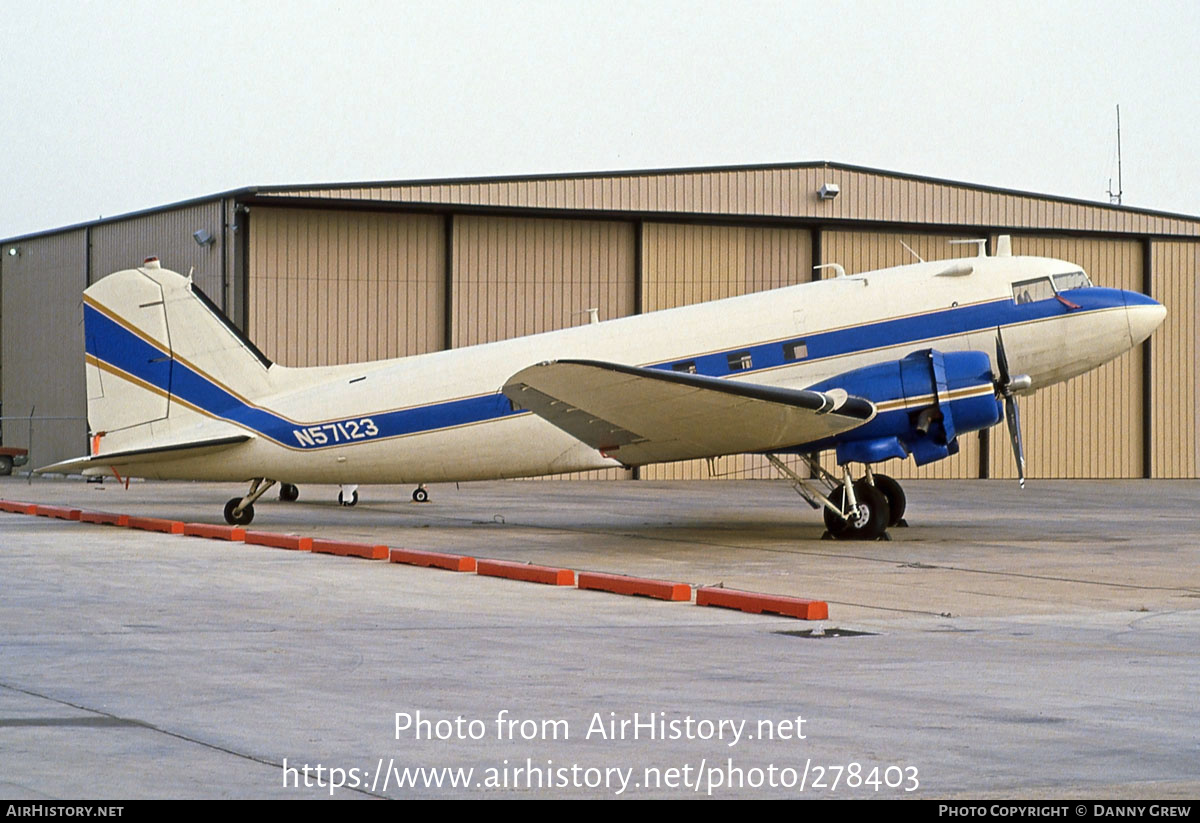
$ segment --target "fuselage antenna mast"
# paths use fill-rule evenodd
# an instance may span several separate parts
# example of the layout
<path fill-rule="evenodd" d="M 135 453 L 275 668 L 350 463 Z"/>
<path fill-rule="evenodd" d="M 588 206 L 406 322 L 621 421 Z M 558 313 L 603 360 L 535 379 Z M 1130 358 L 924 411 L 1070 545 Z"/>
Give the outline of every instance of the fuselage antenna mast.
<path fill-rule="evenodd" d="M 1118 176 L 1118 187 L 1116 193 L 1112 192 L 1111 177 L 1109 183 L 1108 192 L 1110 203 L 1120 205 L 1122 202 L 1123 189 L 1121 171 L 1121 147 L 1120 124 L 1120 110 L 1119 103 L 1116 107 L 1117 125 L 1117 154 Z"/>

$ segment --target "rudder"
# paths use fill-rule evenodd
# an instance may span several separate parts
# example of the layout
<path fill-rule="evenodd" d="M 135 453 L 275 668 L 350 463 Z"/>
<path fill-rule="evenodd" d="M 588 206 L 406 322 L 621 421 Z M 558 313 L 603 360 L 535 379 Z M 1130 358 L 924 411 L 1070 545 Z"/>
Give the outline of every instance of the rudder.
<path fill-rule="evenodd" d="M 208 422 L 224 408 L 261 396 L 268 390 L 270 361 L 228 321 L 211 300 L 189 279 L 161 267 L 153 257 L 140 268 L 118 272 L 104 278 L 84 291 L 84 307 L 88 421 L 92 436 L 92 454 L 122 451 L 183 436 L 195 427 Z"/>

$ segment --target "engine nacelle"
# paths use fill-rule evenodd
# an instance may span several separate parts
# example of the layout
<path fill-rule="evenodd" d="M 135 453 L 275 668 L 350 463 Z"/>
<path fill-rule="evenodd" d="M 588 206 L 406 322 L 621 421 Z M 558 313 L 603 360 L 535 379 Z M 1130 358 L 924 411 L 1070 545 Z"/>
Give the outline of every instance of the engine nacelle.
<path fill-rule="evenodd" d="M 869 399 L 877 406 L 878 414 L 869 424 L 834 438 L 838 464 L 853 462 L 873 463 L 893 458 L 904 458 L 911 454 L 918 466 L 942 459 L 958 452 L 957 434 L 985 429 L 999 422 L 1003 415 L 1002 402 L 996 397 L 989 355 L 979 351 L 944 353 L 930 348 L 910 354 L 902 359 L 850 371 L 808 387 L 814 390 L 844 389 L 848 394 Z"/>

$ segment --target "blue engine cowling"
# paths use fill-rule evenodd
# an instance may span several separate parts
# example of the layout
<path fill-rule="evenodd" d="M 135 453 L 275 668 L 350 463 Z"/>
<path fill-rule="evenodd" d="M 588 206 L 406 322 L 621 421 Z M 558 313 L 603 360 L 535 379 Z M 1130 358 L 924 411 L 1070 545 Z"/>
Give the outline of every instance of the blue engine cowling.
<path fill-rule="evenodd" d="M 873 463 L 893 458 L 904 458 L 911 454 L 918 465 L 940 460 L 958 452 L 957 434 L 985 429 L 999 422 L 1003 415 L 1002 403 L 995 395 L 990 362 L 987 354 L 977 351 L 943 353 L 931 348 L 910 354 L 902 359 L 850 371 L 808 387 L 814 390 L 844 389 L 848 394 L 868 399 L 876 405 L 878 413 L 867 425 L 838 436 L 823 447 L 835 446 L 839 465 L 851 462 Z"/>

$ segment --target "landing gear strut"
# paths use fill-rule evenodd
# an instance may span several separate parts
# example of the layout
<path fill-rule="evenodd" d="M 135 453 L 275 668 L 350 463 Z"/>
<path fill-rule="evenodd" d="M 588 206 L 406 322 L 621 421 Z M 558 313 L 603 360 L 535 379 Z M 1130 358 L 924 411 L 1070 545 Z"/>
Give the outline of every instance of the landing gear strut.
<path fill-rule="evenodd" d="M 815 477 L 806 478 L 799 475 L 775 455 L 767 454 L 767 458 L 780 473 L 790 480 L 796 492 L 814 508 L 822 509 L 828 536 L 836 539 L 857 540 L 890 539 L 886 533 L 887 527 L 901 523 L 905 505 L 905 497 L 899 483 L 887 475 L 873 474 L 868 468 L 863 478 L 854 481 L 847 466 L 843 466 L 843 475 L 840 480 L 822 467 L 814 455 L 800 455 Z M 895 512 L 892 507 L 893 501 L 896 505 Z"/>
<path fill-rule="evenodd" d="M 224 506 L 224 518 L 229 525 L 238 526 L 245 526 L 252 522 L 254 515 L 253 503 L 259 499 L 276 481 L 265 478 L 259 478 L 251 481 L 250 487 L 246 496 L 231 498 Z"/>

